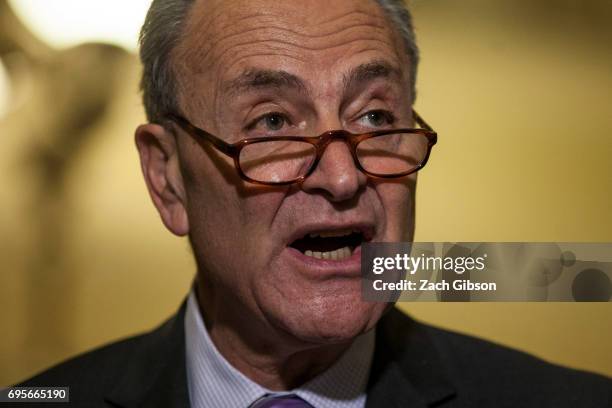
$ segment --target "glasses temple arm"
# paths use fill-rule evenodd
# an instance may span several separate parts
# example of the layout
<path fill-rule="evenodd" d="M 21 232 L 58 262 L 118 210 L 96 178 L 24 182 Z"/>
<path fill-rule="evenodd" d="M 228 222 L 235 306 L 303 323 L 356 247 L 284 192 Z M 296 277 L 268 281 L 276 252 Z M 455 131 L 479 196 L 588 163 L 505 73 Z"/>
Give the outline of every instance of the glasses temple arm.
<path fill-rule="evenodd" d="M 413 111 L 413 116 L 417 124 L 420 126 L 424 129 L 429 131 L 433 131 L 433 130 L 418 113 L 414 110 Z"/>
<path fill-rule="evenodd" d="M 176 114 L 168 114 L 167 117 L 171 120 L 177 124 L 184 130 L 192 135 L 199 137 L 208 141 L 212 144 L 223 153 L 233 158 L 235 153 L 234 146 L 211 134 L 191 124 L 188 120 L 181 116 Z"/>

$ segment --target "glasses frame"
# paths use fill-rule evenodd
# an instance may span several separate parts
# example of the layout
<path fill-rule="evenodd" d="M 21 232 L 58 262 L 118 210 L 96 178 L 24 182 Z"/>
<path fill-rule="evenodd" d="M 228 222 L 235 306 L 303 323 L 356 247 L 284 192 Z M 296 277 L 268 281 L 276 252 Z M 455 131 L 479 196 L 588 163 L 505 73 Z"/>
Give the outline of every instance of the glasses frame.
<path fill-rule="evenodd" d="M 414 121 L 422 128 L 408 128 L 388 129 L 358 134 L 354 134 L 344 130 L 334 130 L 325 132 L 318 136 L 273 136 L 274 140 L 298 141 L 308 143 L 315 147 L 316 156 L 305 175 L 290 180 L 279 182 L 266 182 L 250 178 L 243 171 L 239 162 L 240 152 L 246 146 L 254 143 L 269 142 L 271 137 L 244 138 L 234 143 L 228 143 L 216 136 L 194 125 L 181 115 L 171 113 L 165 116 L 171 121 L 175 123 L 187 133 L 196 139 L 205 140 L 222 153 L 233 159 L 234 165 L 239 175 L 243 180 L 254 184 L 272 186 L 283 186 L 301 182 L 313 173 L 328 145 L 334 140 L 342 140 L 347 143 L 356 167 L 367 176 L 381 179 L 398 178 L 403 177 L 421 170 L 428 161 L 432 148 L 437 142 L 437 134 L 422 118 L 417 112 L 412 110 Z M 413 169 L 405 172 L 393 174 L 381 174 L 369 172 L 362 167 L 357 156 L 356 148 L 358 144 L 367 139 L 394 133 L 417 133 L 425 136 L 428 141 L 427 152 L 424 159 Z"/>

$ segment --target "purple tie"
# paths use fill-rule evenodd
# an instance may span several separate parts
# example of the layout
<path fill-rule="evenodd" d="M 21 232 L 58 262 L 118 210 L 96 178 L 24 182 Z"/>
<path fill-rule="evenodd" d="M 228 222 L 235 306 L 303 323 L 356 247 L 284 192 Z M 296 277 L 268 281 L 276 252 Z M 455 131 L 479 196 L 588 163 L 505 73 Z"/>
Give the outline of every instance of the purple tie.
<path fill-rule="evenodd" d="M 275 396 L 267 396 L 257 401 L 251 405 L 251 408 L 313 408 L 312 406 L 302 399 L 296 395 L 292 394 L 291 395 Z"/>

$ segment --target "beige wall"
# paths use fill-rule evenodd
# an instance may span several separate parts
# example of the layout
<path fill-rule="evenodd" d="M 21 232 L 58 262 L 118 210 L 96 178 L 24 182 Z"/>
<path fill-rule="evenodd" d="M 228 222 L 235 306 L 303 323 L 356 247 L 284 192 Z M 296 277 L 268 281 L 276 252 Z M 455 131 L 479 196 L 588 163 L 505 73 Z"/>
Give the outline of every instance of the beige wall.
<path fill-rule="evenodd" d="M 12 113 L 0 120 L 0 275 L 0 385 L 11 384 L 59 360 L 108 341 L 152 327 L 174 311 L 188 289 L 194 270 L 187 242 L 165 231 L 147 196 L 141 177 L 132 138 L 134 127 L 143 120 L 137 93 L 138 67 L 134 56 L 94 46 L 76 51 L 46 54 L 29 61 L 5 55 L 17 74 Z M 573 2 L 490 0 L 422 0 L 414 3 L 415 22 L 422 51 L 417 109 L 441 135 L 428 167 L 420 176 L 417 198 L 417 241 L 612 241 L 612 119 L 612 60 L 609 1 L 591 1 L 572 7 Z M 612 375 L 612 304 L 442 304 L 420 303 L 399 306 L 422 320 L 511 345 L 556 362 Z M 87 122 L 74 122 L 75 114 L 90 116 Z"/>

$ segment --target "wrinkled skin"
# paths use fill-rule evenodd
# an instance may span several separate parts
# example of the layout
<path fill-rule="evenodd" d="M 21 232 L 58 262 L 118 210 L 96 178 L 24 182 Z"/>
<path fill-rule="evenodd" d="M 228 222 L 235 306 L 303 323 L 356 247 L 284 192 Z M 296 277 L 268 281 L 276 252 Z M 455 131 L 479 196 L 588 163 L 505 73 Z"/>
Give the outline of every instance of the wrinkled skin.
<path fill-rule="evenodd" d="M 342 226 L 360 223 L 374 226 L 374 241 L 401 241 L 412 240 L 416 176 L 384 181 L 368 178 L 356 168 L 346 144 L 338 140 L 330 144 L 313 174 L 300 184 L 284 187 L 262 187 L 241 181 L 230 158 L 176 128 L 176 136 L 159 125 L 147 124 L 137 129 L 136 138 L 149 191 L 165 225 L 176 235 L 189 235 L 198 267 L 197 292 L 208 330 L 218 349 L 234 366 L 259 383 L 273 389 L 285 389 L 299 384 L 329 366 L 356 336 L 373 328 L 388 305 L 381 303 L 366 303 L 361 300 L 359 275 L 332 270 L 318 271 L 292 257 L 287 249 L 293 232 L 306 225 Z M 229 142 L 265 134 L 318 135 L 328 130 L 345 129 L 355 133 L 387 128 L 412 126 L 409 63 L 400 39 L 374 0 L 352 0 L 295 2 L 225 0 L 196 2 L 187 21 L 182 40 L 172 59 L 179 82 L 179 106 L 189 121 Z M 284 81 L 244 86 L 245 74 L 256 71 L 283 72 Z M 351 76 L 360 66 L 385 66 L 358 77 Z"/>

